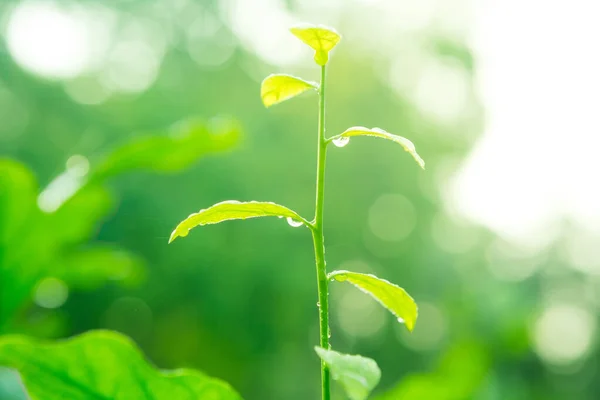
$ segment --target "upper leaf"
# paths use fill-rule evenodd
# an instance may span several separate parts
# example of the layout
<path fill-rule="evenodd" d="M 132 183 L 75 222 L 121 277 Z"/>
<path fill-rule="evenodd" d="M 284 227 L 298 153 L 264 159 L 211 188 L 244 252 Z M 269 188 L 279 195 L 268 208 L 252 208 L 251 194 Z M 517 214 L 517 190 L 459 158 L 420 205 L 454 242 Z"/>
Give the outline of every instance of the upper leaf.
<path fill-rule="evenodd" d="M 357 355 L 352 355 L 342 354 L 332 350 L 328 350 L 320 347 L 315 347 L 316 352 L 329 368 L 333 379 L 339 382 L 344 388 L 348 396 L 352 400 L 366 400 L 370 393 L 378 384 L 381 376 L 381 372 L 377 364 L 374 360 Z"/>
<path fill-rule="evenodd" d="M 291 28 L 290 31 L 301 40 L 315 50 L 315 54 L 314 59 L 317 64 L 323 66 L 327 64 L 329 51 L 333 49 L 341 39 L 341 36 L 335 29 L 321 25 L 302 24 Z"/>
<path fill-rule="evenodd" d="M 192 214 L 180 223 L 170 235 L 169 244 L 178 237 L 186 237 L 192 228 L 203 225 L 214 224 L 229 220 L 271 216 L 284 217 L 289 218 L 301 222 L 307 226 L 311 226 L 308 222 L 295 212 L 283 206 L 270 202 L 258 202 L 254 201 L 246 202 L 241 202 L 233 200 L 218 203 L 208 208 Z"/>
<path fill-rule="evenodd" d="M 318 84 L 315 82 L 307 81 L 300 78 L 285 74 L 272 74 L 264 79 L 261 85 L 261 98 L 266 108 L 296 96 L 310 89 L 318 89 Z"/>
<path fill-rule="evenodd" d="M 81 400 L 100 399 L 123 400 L 139 399 L 148 400 L 167 400 L 176 399 L 189 400 L 202 399 L 225 400 L 241 400 L 241 398 L 228 384 L 193 370 L 180 370 L 169 372 L 160 372 L 147 363 L 138 349 L 129 339 L 117 333 L 105 331 L 95 331 L 67 340 L 54 343 L 43 342 L 21 336 L 6 336 L 0 340 L 0 365 L 16 369 L 20 374 L 31 400 Z"/>
<path fill-rule="evenodd" d="M 390 140 L 402 145 L 405 151 L 409 152 L 421 168 L 425 169 L 425 162 L 418 154 L 413 143 L 409 140 L 401 136 L 394 135 L 380 128 L 368 128 L 360 126 L 356 126 L 348 129 L 342 133 L 329 139 L 331 141 L 339 140 L 341 138 L 349 138 L 353 136 L 371 136 Z"/>
<path fill-rule="evenodd" d="M 403 289 L 387 281 L 370 274 L 357 273 L 341 270 L 330 273 L 329 277 L 341 282 L 347 281 L 371 296 L 396 316 L 400 322 L 404 322 L 409 331 L 413 330 L 418 314 L 418 310 L 417 305 L 410 295 Z"/>

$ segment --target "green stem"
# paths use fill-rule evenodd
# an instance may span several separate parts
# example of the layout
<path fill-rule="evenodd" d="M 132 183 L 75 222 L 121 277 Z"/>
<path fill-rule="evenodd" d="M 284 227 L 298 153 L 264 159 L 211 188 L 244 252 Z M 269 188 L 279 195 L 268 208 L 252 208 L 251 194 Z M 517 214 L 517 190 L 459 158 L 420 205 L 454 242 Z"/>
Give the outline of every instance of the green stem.
<path fill-rule="evenodd" d="M 327 143 L 325 137 L 325 66 L 321 66 L 321 81 L 319 93 L 318 151 L 317 164 L 316 203 L 314 224 L 312 229 L 317 272 L 318 290 L 318 300 L 320 327 L 320 345 L 322 348 L 329 349 L 329 337 L 330 333 L 329 328 L 328 301 L 328 282 L 324 252 L 323 219 L 324 189 L 324 183 L 326 152 Z M 322 400 L 330 400 L 330 376 L 329 369 L 325 363 L 321 360 Z"/>

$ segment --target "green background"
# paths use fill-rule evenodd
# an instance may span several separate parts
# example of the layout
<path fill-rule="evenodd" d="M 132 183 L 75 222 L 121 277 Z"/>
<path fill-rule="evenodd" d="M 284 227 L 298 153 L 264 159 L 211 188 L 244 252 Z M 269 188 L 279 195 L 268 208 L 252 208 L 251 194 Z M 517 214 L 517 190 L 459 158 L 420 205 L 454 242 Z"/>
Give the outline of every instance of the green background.
<path fill-rule="evenodd" d="M 225 199 L 271 201 L 287 206 L 310 219 L 313 213 L 316 152 L 317 96 L 309 94 L 266 110 L 259 97 L 260 80 L 270 72 L 288 72 L 316 81 L 319 72 L 301 43 L 303 62 L 292 66 L 268 65 L 228 22 L 233 2 L 192 2 L 112 1 L 104 3 L 116 16 L 111 46 L 136 23 L 167 38 L 157 75 L 147 89 L 136 93 L 114 92 L 97 105 L 76 100 L 69 88 L 84 79 L 97 79 L 101 69 L 75 78 L 45 79 L 15 63 L 4 35 L 0 43 L 0 156 L 19 162 L 32 171 L 41 190 L 63 171 L 71 155 L 84 155 L 93 167 L 121 145 L 144 135 L 164 136 L 174 123 L 195 118 L 213 122 L 215 117 L 236 119 L 242 128 L 234 146 L 226 151 L 204 156 L 181 171 L 153 171 L 152 163 L 139 170 L 115 175 L 102 184 L 114 199 L 82 242 L 117 247 L 139 257 L 145 272 L 126 285 L 110 281 L 89 287 L 72 285 L 64 305 L 40 302 L 34 291 L 10 319 L 2 322 L 2 333 L 21 333 L 57 339 L 97 328 L 115 329 L 135 339 L 152 362 L 162 368 L 193 367 L 230 382 L 246 399 L 316 400 L 319 388 L 319 361 L 312 348 L 318 341 L 316 280 L 312 244 L 308 229 L 289 227 L 284 221 L 270 218 L 226 223 L 194 230 L 188 237 L 166 245 L 171 229 L 189 214 Z M 433 25 L 413 34 L 397 32 L 378 48 L 361 36 L 370 34 L 350 5 L 340 5 L 336 19 L 306 13 L 299 1 L 276 3 L 297 18 L 334 24 L 345 37 L 331 57 L 328 73 L 327 135 L 332 136 L 353 125 L 377 126 L 412 139 L 427 164 L 423 172 L 399 146 L 376 139 L 355 138 L 343 149 L 331 147 L 328 153 L 325 196 L 325 237 L 328 268 L 374 273 L 405 288 L 421 307 L 420 319 L 411 335 L 371 299 L 344 285 L 331 284 L 332 345 L 341 352 L 362 354 L 377 360 L 384 374 L 376 393 L 383 399 L 593 399 L 600 388 L 594 377 L 599 353 L 591 348 L 584 359 L 568 365 L 547 365 L 535 353 L 531 327 L 542 306 L 543 277 L 536 274 L 522 281 L 506 282 L 489 273 L 489 247 L 496 239 L 493 233 L 449 216 L 444 210 L 443 183 L 450 169 L 465 157 L 483 131 L 484 111 L 473 87 L 477 63 L 464 41 L 444 34 Z M 467 98 L 459 116 L 445 123 L 421 110 L 411 96 L 393 85 L 387 72 L 394 61 L 417 77 L 429 61 L 451 66 L 466 76 Z M 34 241 L 25 242 L 24 252 L 37 255 L 57 230 L 66 229 L 76 216 L 55 219 Z M 0 369 L 0 399 L 21 399 L 12 374 Z M 189 31 L 194 15 L 213 27 L 190 43 Z M 561 269 L 550 249 L 543 265 L 560 270 L 563 278 L 582 279 Z M 10 268 L 28 268 L 26 263 L 9 265 L 2 256 L 3 283 L 10 283 Z M 4 25 L 17 2 L 0 3 Z M 57 3 L 59 7 L 94 7 L 85 1 L 78 3 Z M 253 15 L 269 26 L 278 15 Z M 6 204 L 13 194 L 1 186 Z M 5 243 L 0 256 L 10 254 Z M 3 210 L 4 223 L 11 216 Z"/>

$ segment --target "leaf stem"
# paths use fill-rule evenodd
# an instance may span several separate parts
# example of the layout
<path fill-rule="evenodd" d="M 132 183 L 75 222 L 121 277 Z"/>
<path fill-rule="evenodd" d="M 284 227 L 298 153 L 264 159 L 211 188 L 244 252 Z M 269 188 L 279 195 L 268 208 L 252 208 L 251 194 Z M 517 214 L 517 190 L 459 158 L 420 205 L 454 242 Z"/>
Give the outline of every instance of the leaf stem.
<path fill-rule="evenodd" d="M 318 291 L 318 302 L 320 326 L 320 346 L 325 349 L 329 349 L 329 339 L 330 333 L 329 326 L 328 303 L 328 280 L 326 268 L 323 229 L 324 180 L 326 156 L 327 142 L 325 138 L 325 85 L 326 69 L 323 65 L 321 68 L 321 80 L 319 94 L 318 144 L 317 168 L 316 197 L 315 218 L 312 232 L 315 254 L 317 275 Z M 330 400 L 330 375 L 329 368 L 323 360 L 321 362 L 322 400 Z"/>

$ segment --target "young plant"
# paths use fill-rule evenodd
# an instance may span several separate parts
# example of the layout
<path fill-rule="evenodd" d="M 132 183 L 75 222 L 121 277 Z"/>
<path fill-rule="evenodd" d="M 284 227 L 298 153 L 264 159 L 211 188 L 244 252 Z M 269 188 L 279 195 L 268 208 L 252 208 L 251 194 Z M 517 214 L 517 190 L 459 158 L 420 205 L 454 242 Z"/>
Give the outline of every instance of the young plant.
<path fill-rule="evenodd" d="M 272 74 L 262 82 L 261 95 L 264 106 L 269 107 L 310 90 L 315 90 L 319 95 L 319 112 L 318 116 L 316 201 L 314 218 L 309 220 L 288 208 L 271 202 L 251 202 L 225 201 L 191 215 L 179 224 L 171 234 L 169 243 L 179 237 L 186 237 L 190 230 L 197 226 L 219 223 L 228 220 L 272 216 L 283 218 L 293 227 L 305 225 L 312 234 L 316 264 L 320 329 L 320 343 L 315 349 L 321 361 L 322 400 L 330 400 L 330 376 L 344 387 L 349 398 L 353 400 L 364 400 L 378 383 L 381 373 L 375 361 L 361 356 L 341 354 L 331 349 L 328 307 L 328 286 L 330 281 L 348 282 L 371 296 L 396 316 L 399 322 L 403 322 L 409 331 L 413 330 L 417 317 L 417 305 L 404 289 L 376 276 L 348 271 L 334 271 L 327 274 L 325 258 L 323 216 L 324 210 L 324 185 L 326 154 L 328 146 L 333 143 L 336 147 L 344 147 L 353 136 L 371 136 L 390 140 L 399 144 L 413 157 L 420 167 L 424 168 L 424 162 L 415 150 L 413 143 L 405 138 L 391 134 L 379 128 L 352 127 L 333 137 L 325 138 L 326 84 L 326 68 L 330 52 L 342 38 L 334 29 L 322 26 L 304 25 L 291 28 L 291 33 L 315 51 L 314 59 L 321 71 L 321 83 L 316 83 L 286 74 Z"/>

